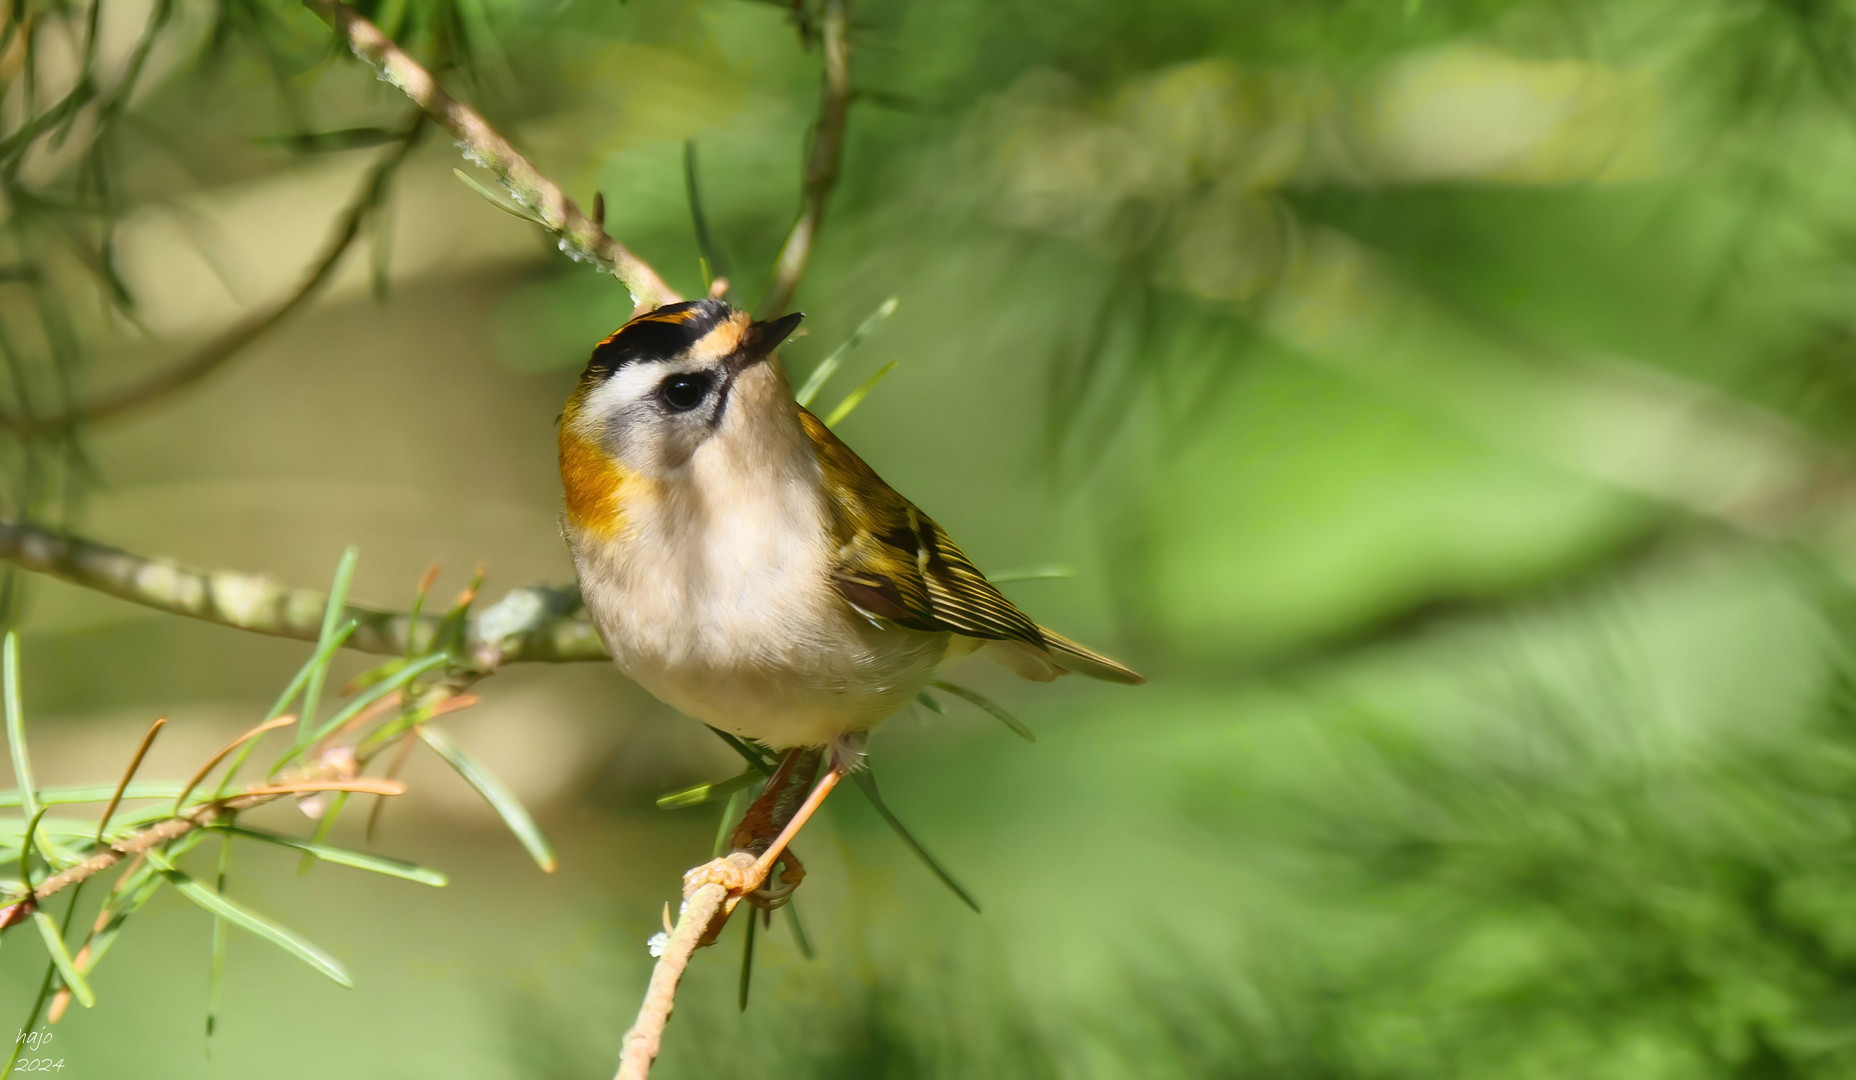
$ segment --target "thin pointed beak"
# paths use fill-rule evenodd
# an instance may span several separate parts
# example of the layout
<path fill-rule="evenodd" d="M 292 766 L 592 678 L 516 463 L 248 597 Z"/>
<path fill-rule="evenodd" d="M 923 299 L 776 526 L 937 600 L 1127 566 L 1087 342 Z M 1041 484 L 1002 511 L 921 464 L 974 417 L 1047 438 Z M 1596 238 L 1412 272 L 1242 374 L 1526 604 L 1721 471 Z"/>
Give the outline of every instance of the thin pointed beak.
<path fill-rule="evenodd" d="M 804 318 L 804 312 L 795 312 L 772 321 L 751 323 L 740 346 L 726 362 L 729 369 L 737 373 L 766 360 L 772 355 L 774 349 L 790 335 Z"/>
<path fill-rule="evenodd" d="M 777 319 L 752 324 L 746 350 L 763 357 L 769 354 L 791 335 L 805 317 L 804 312 L 794 312 Z"/>

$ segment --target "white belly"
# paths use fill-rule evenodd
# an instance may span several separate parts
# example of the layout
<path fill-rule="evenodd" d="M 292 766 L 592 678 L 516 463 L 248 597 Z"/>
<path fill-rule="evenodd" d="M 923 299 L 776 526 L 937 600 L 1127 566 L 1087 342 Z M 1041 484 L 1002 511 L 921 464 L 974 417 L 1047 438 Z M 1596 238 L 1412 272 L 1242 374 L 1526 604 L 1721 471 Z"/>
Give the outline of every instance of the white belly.
<path fill-rule="evenodd" d="M 649 692 L 681 712 L 720 729 L 780 749 L 793 746 L 825 746 L 848 734 L 868 731 L 911 702 L 931 678 L 943 655 L 946 641 L 920 634 L 921 641 L 909 643 L 908 655 L 877 668 L 874 664 L 830 666 L 830 658 L 794 655 L 789 663 L 690 662 L 687 658 L 671 658 L 649 651 L 627 650 L 619 662 L 622 669 Z"/>
<path fill-rule="evenodd" d="M 869 730 L 914 700 L 943 660 L 949 636 L 872 627 L 848 609 L 830 633 L 774 634 L 756 639 L 729 635 L 727 619 L 713 619 L 710 604 L 688 597 L 678 613 L 661 604 L 676 590 L 628 587 L 582 577 L 588 605 L 619 668 L 653 695 L 691 718 L 775 748 L 825 745 L 846 734 Z"/>
<path fill-rule="evenodd" d="M 619 667 L 654 696 L 694 719 L 775 748 L 825 745 L 846 734 L 869 730 L 913 701 L 945 657 L 950 635 L 873 625 L 839 596 L 828 578 L 833 546 L 823 527 L 815 489 L 769 485 L 718 508 L 659 504 L 629 507 L 621 534 L 605 542 L 570 527 L 567 531 L 587 607 Z"/>

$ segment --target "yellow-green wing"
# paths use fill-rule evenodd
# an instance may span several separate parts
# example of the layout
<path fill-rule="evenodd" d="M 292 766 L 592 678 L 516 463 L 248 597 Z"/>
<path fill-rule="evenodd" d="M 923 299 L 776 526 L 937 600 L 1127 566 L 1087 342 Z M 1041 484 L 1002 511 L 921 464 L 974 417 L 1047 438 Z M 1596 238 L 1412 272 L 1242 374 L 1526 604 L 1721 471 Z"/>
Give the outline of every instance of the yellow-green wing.
<path fill-rule="evenodd" d="M 990 583 L 936 523 L 888 485 L 870 467 L 808 410 L 800 409 L 802 424 L 818 450 L 839 548 L 833 579 L 843 597 L 859 610 L 911 629 L 952 632 L 975 638 L 1021 641 L 1042 649 L 1047 644 L 1039 628 Z"/>

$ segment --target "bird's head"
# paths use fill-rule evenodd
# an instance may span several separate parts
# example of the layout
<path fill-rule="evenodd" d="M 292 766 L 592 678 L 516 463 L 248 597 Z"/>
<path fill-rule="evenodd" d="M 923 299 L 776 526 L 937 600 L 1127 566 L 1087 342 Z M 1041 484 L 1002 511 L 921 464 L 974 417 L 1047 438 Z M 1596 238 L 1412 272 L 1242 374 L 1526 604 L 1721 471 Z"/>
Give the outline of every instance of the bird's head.
<path fill-rule="evenodd" d="M 562 417 L 563 464 L 570 439 L 587 443 L 629 475 L 661 480 L 687 465 L 704 445 L 715 441 L 747 445 L 797 429 L 797 415 L 789 385 L 772 353 L 804 317 L 799 313 L 760 323 L 720 300 L 704 299 L 670 304 L 635 318 L 597 345 Z"/>

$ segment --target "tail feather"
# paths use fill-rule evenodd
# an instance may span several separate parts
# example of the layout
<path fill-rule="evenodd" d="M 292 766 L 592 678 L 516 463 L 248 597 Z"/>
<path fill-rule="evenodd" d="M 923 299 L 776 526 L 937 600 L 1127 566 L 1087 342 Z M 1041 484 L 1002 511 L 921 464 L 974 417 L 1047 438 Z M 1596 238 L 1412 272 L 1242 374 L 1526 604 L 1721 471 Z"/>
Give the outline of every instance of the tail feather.
<path fill-rule="evenodd" d="M 1097 679 L 1127 685 L 1140 685 L 1146 682 L 1143 676 L 1119 662 L 1092 650 L 1048 628 L 1040 627 L 1040 632 L 1045 640 L 1049 656 L 1061 668 Z"/>

